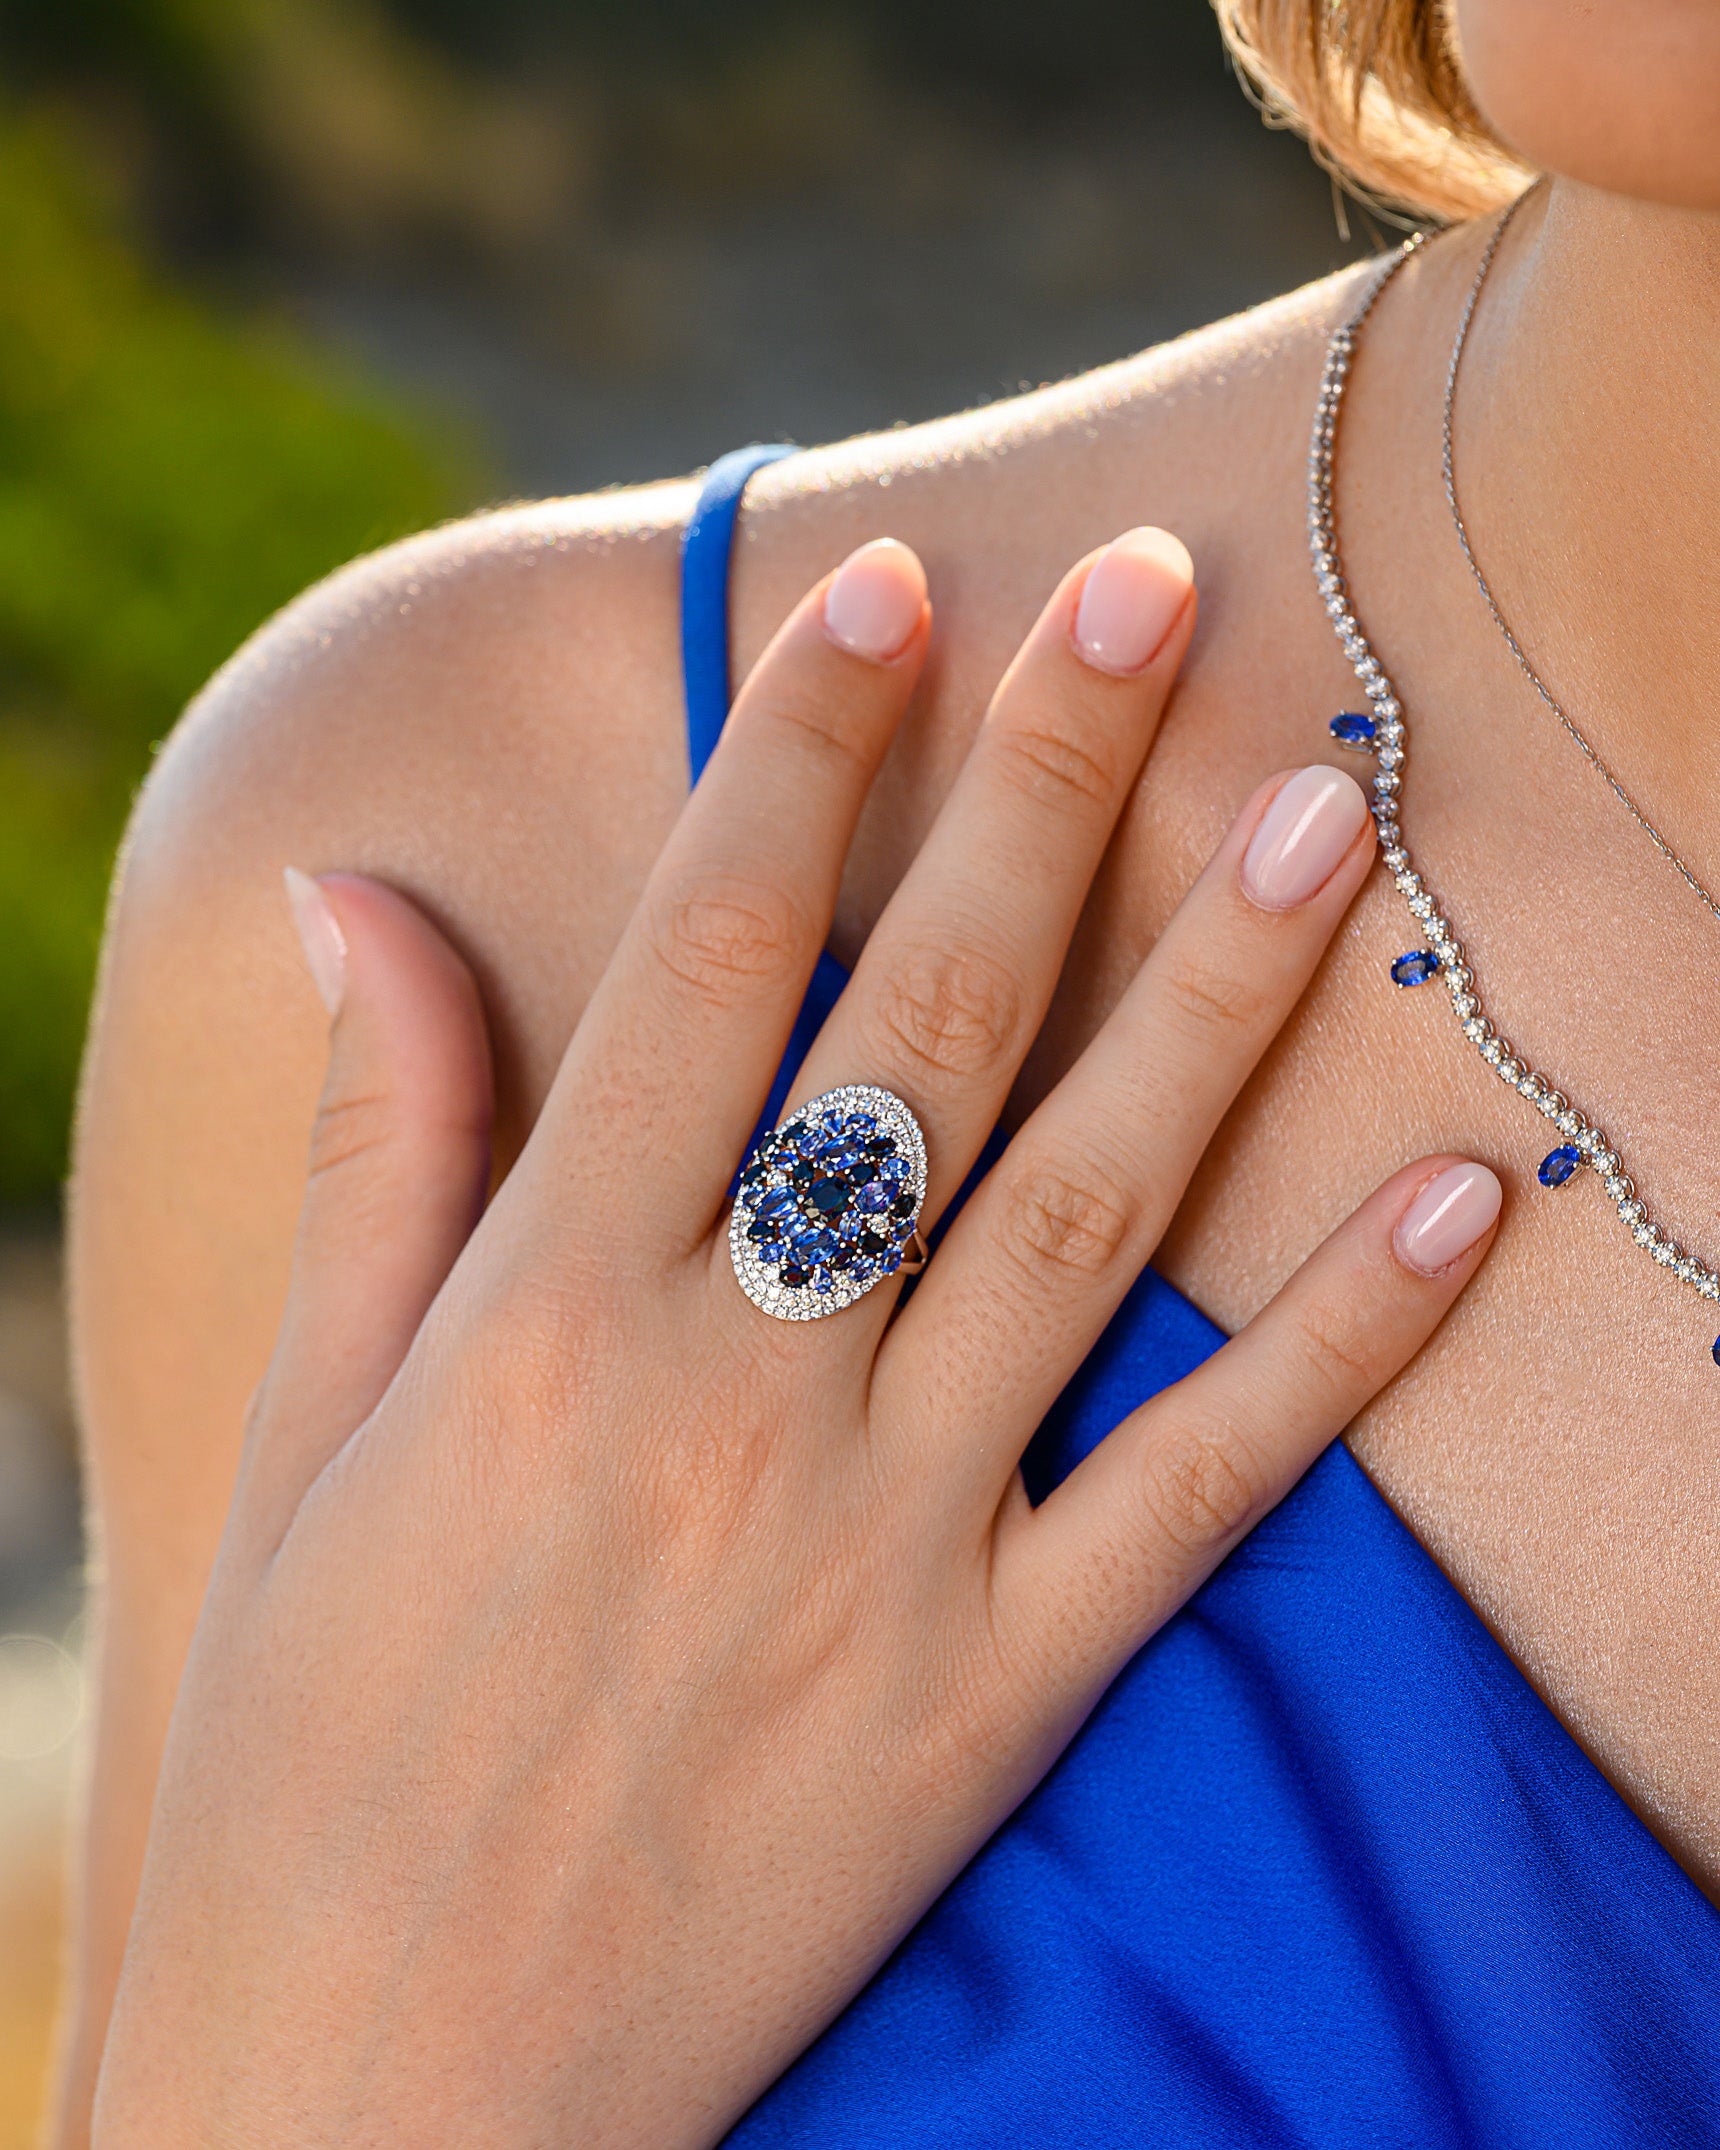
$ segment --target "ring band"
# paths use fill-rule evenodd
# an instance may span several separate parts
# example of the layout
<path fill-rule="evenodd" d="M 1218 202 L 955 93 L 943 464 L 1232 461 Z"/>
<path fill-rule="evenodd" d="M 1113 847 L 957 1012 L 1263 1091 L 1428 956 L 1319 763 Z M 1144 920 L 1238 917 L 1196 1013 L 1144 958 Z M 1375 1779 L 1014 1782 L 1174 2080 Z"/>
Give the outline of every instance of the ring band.
<path fill-rule="evenodd" d="M 891 1092 L 871 1086 L 846 1086 L 809 1101 L 756 1145 L 742 1172 L 729 1230 L 731 1259 L 739 1284 L 756 1306 L 779 1320 L 816 1319 L 840 1311 L 893 1274 L 916 1274 L 928 1257 L 917 1225 L 927 1189 L 924 1135 L 911 1109 Z"/>

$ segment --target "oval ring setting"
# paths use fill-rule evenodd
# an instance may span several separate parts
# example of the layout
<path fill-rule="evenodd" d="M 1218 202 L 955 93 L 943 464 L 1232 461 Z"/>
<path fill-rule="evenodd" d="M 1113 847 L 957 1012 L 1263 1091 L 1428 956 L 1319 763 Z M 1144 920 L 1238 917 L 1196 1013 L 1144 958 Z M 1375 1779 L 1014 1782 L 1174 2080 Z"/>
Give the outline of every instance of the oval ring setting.
<path fill-rule="evenodd" d="M 894 1274 L 915 1274 L 927 1257 L 917 1226 L 927 1187 L 924 1135 L 911 1109 L 890 1091 L 852 1084 L 810 1099 L 756 1144 L 742 1171 L 729 1227 L 730 1256 L 740 1285 L 755 1305 L 778 1320 L 816 1319 L 840 1311 Z"/>

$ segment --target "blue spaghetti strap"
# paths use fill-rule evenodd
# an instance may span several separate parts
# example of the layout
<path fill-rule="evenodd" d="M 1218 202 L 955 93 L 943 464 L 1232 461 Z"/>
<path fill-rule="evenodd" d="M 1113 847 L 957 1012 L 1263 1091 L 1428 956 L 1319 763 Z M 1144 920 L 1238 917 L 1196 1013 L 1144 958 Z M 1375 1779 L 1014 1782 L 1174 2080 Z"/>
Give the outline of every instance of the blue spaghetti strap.
<path fill-rule="evenodd" d="M 681 636 L 690 777 L 696 784 L 717 744 L 731 704 L 731 656 L 728 608 L 730 564 L 738 512 L 747 483 L 757 470 L 795 452 L 790 446 L 757 444 L 728 453 L 711 466 L 683 535 Z M 828 952 L 821 952 L 756 1133 L 777 1124 L 790 1084 L 846 984 L 847 974 Z"/>
<path fill-rule="evenodd" d="M 757 470 L 794 452 L 788 445 L 757 444 L 730 452 L 711 466 L 682 539 L 682 653 L 691 780 L 696 783 L 715 747 L 728 712 L 731 691 L 728 598 L 730 560 L 738 510 L 747 483 Z"/>

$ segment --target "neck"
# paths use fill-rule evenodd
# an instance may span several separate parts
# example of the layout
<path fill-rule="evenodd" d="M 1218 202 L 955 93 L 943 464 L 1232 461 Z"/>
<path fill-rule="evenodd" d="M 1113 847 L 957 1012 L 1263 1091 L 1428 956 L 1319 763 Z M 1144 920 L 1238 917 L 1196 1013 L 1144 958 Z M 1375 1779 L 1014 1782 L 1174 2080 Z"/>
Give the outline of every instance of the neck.
<path fill-rule="evenodd" d="M 1720 726 L 1712 688 L 1713 654 L 1720 645 L 1720 579 L 1713 571 L 1720 525 L 1720 215 L 1633 202 L 1557 179 L 1517 214 L 1482 296 L 1459 384 L 1455 436 L 1461 498 L 1480 562 L 1541 674 L 1625 775 L 1665 799 L 1668 785 L 1695 785 L 1693 807 L 1720 805 L 1720 788 L 1705 766 Z"/>

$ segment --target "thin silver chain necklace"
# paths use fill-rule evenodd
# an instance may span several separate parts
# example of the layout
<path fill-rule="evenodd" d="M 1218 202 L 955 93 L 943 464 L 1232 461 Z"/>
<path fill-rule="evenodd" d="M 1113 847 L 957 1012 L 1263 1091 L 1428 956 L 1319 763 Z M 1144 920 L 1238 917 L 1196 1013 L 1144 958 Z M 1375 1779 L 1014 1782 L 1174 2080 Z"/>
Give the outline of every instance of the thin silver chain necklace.
<path fill-rule="evenodd" d="M 1493 1023 L 1448 911 L 1418 869 L 1401 827 L 1409 742 L 1401 701 L 1353 610 L 1342 565 L 1334 503 L 1335 450 L 1343 399 L 1360 333 L 1389 281 L 1425 241 L 1419 233 L 1389 258 L 1365 288 L 1355 309 L 1330 339 L 1313 426 L 1308 477 L 1308 527 L 1312 563 L 1321 600 L 1367 699 L 1367 709 L 1340 713 L 1330 722 L 1330 735 L 1344 747 L 1376 757 L 1371 803 L 1384 863 L 1425 940 L 1390 963 L 1390 980 L 1402 990 L 1443 981 L 1460 1031 L 1490 1068 L 1547 1120 L 1562 1138 L 1538 1165 L 1542 1187 L 1560 1189 L 1585 1169 L 1596 1178 L 1632 1241 L 1666 1271 L 1709 1302 L 1720 1302 L 1720 1276 L 1650 1215 L 1617 1148 L 1598 1117 L 1580 1109 L 1547 1074 L 1531 1065 Z M 1508 219 L 1502 219 L 1488 247 L 1461 320 L 1446 383 L 1443 468 L 1466 557 L 1518 661 L 1593 765 L 1700 898 L 1720 917 L 1713 899 L 1644 815 L 1538 678 L 1491 596 L 1463 530 L 1452 474 L 1451 413 L 1457 371 L 1480 289 Z M 1720 1365 L 1720 1338 L 1712 1350 Z"/>
<path fill-rule="evenodd" d="M 1533 186 L 1510 203 L 1498 220 L 1482 255 L 1462 311 L 1447 370 L 1442 415 L 1442 467 L 1446 498 L 1456 535 L 1478 589 L 1495 624 L 1521 670 L 1542 701 L 1661 855 L 1719 922 L 1720 903 L 1647 815 L 1543 680 L 1502 611 L 1473 548 L 1459 500 L 1455 474 L 1454 411 L 1459 373 L 1475 311 L 1498 249 L 1514 216 L 1537 189 Z"/>

